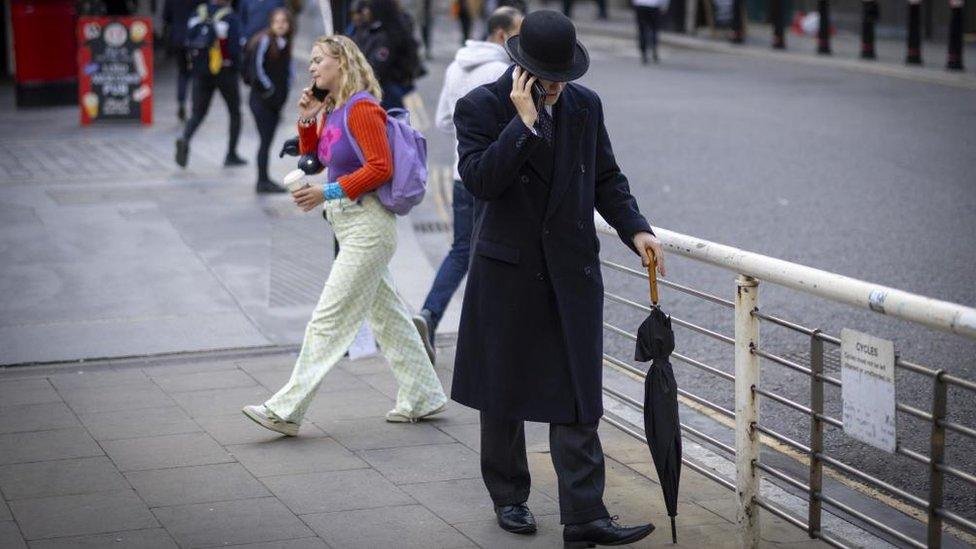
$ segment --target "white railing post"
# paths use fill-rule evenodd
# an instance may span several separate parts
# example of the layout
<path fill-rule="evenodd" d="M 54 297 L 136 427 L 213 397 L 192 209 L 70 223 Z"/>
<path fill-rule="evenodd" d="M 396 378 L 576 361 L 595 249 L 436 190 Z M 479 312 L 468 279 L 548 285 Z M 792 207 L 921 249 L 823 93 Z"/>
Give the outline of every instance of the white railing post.
<path fill-rule="evenodd" d="M 760 444 L 758 435 L 753 426 L 759 421 L 759 409 L 757 397 L 752 388 L 759 385 L 760 358 L 751 351 L 759 345 L 759 319 L 752 315 L 758 304 L 759 280 L 741 274 L 736 277 L 735 324 L 735 356 L 734 360 L 735 380 L 735 427 L 737 514 L 737 524 L 741 548 L 758 548 L 760 539 L 759 508 L 756 502 L 759 495 L 759 481 L 755 464 L 759 458 Z"/>

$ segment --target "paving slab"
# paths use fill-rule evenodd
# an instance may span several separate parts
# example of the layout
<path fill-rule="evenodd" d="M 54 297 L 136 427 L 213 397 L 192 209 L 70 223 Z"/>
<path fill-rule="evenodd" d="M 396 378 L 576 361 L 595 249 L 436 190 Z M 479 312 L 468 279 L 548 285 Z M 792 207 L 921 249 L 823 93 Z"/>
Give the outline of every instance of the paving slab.
<path fill-rule="evenodd" d="M 125 477 L 150 508 L 264 497 L 271 495 L 266 488 L 238 463 L 225 463 L 212 465 L 196 466 L 133 472 L 126 473 Z"/>
<path fill-rule="evenodd" d="M 449 524 L 480 521 L 493 516 L 494 510 L 492 502 L 482 479 L 477 478 L 402 485 L 402 489 Z M 532 491 L 527 502 L 534 515 L 541 516 L 559 514 L 558 502 L 538 491 Z"/>
<path fill-rule="evenodd" d="M 402 490 L 371 468 L 268 477 L 261 479 L 268 489 L 296 514 L 301 515 L 403 505 L 416 504 L 415 500 Z"/>
<path fill-rule="evenodd" d="M 109 459 L 104 456 L 95 457 L 16 464 L 0 466 L 0 489 L 9 501 L 20 499 L 39 497 L 89 494 L 98 492 L 127 490 L 129 485 Z"/>
<path fill-rule="evenodd" d="M 105 454 L 102 450 L 83 428 L 71 428 L 65 429 L 0 435 L 0 465 L 28 462 L 95 456 Z"/>
<path fill-rule="evenodd" d="M 147 382 L 146 385 L 126 386 L 122 391 L 115 388 L 97 387 L 61 390 L 61 394 L 67 404 L 78 414 L 86 414 L 171 406 L 175 404 L 172 399 L 157 387 Z"/>
<path fill-rule="evenodd" d="M 335 547 L 373 549 L 383 547 L 395 547 L 399 549 L 456 548 L 476 546 L 469 539 L 425 508 L 419 505 L 405 506 L 312 515 L 302 517 L 328 544 Z"/>
<path fill-rule="evenodd" d="M 380 392 L 370 387 L 365 388 L 338 392 L 330 392 L 320 393 L 314 398 L 305 417 L 317 423 L 333 420 L 365 418 L 382 418 L 395 404 L 394 400 L 384 395 Z"/>
<path fill-rule="evenodd" d="M 546 516 L 536 515 L 538 532 L 531 536 L 518 535 L 502 531 L 498 526 L 495 520 L 485 520 L 455 524 L 454 527 L 481 547 L 504 549 L 516 548 L 537 549 L 549 549 L 563 547 L 562 536 L 562 527 L 559 523 L 559 516 Z"/>
<path fill-rule="evenodd" d="M 369 385 L 356 376 L 340 368 L 335 368 L 326 375 L 317 392 L 322 393 L 342 392 L 352 390 L 367 389 Z M 250 375 L 266 388 L 273 392 L 281 388 L 290 378 L 294 366 L 293 361 L 285 365 L 247 370 Z"/>
<path fill-rule="evenodd" d="M 4 408 L 43 403 L 60 402 L 62 399 L 46 379 L 25 379 L 7 380 L 0 382 L 0 408 Z"/>
<path fill-rule="evenodd" d="M 149 374 L 159 387 L 168 393 L 173 393 L 204 390 L 209 389 L 224 389 L 240 387 L 249 387 L 257 385 L 256 381 L 246 373 L 238 369 L 224 370 L 179 374 L 170 374 L 161 372 Z"/>
<path fill-rule="evenodd" d="M 202 429 L 187 413 L 177 406 L 167 406 L 159 408 L 143 408 L 135 410 L 127 410 L 80 415 L 81 421 L 96 440 L 102 442 L 132 438 L 152 437 L 157 436 L 198 432 Z"/>
<path fill-rule="evenodd" d="M 452 438 L 428 422 L 420 422 L 412 424 L 402 424 L 379 421 L 375 418 L 366 418 L 362 419 L 334 420 L 316 424 L 345 447 L 353 451 L 450 443 L 455 442 Z"/>
<path fill-rule="evenodd" d="M 221 445 L 236 445 L 252 443 L 262 443 L 271 442 L 286 436 L 267 429 L 265 429 L 241 413 L 232 415 L 224 415 L 208 417 L 198 417 L 195 421 Z M 311 422 L 305 422 L 301 427 L 299 437 L 321 437 L 327 435 L 324 431 Z"/>
<path fill-rule="evenodd" d="M 264 403 L 271 395 L 269 390 L 261 386 L 256 386 L 196 391 L 185 393 L 175 393 L 172 398 L 190 415 L 195 418 L 200 417 L 210 417 L 222 415 L 240 414 L 244 405 Z"/>
<path fill-rule="evenodd" d="M 315 534 L 282 504 L 274 498 L 258 498 L 225 502 L 188 505 L 153 509 L 154 514 L 182 548 L 199 548 L 311 537 Z"/>
<path fill-rule="evenodd" d="M 370 465 L 396 484 L 428 482 L 467 478 L 481 478 L 480 456 L 468 448 L 460 444 L 455 443 L 363 451 L 362 456 Z"/>
<path fill-rule="evenodd" d="M 165 529 L 158 528 L 142 530 L 130 530 L 104 534 L 62 538 L 31 542 L 31 549 L 102 549 L 108 547 L 115 549 L 175 549 L 179 547 Z"/>
<path fill-rule="evenodd" d="M 2 521 L 0 524 L 0 547 L 7 549 L 26 549 L 27 545 L 16 523 L 9 521 Z"/>
<path fill-rule="evenodd" d="M 254 475 L 259 478 L 268 476 L 364 468 L 369 465 L 331 438 L 325 437 L 302 437 L 287 437 L 265 442 L 228 446 L 227 450 Z"/>
<path fill-rule="evenodd" d="M 330 549 L 320 538 L 315 537 L 313 538 L 305 538 L 289 540 L 284 540 L 269 542 L 261 542 L 252 544 L 234 545 L 233 548 L 238 549 Z"/>
<path fill-rule="evenodd" d="M 113 388 L 134 385 L 150 386 L 149 378 L 137 368 L 110 368 L 90 371 L 84 366 L 73 366 L 73 369 L 67 372 L 48 376 L 50 383 L 59 390 L 69 391 L 78 389 Z"/>
<path fill-rule="evenodd" d="M 0 408 L 0 433 L 10 433 L 49 430 L 75 427 L 81 425 L 74 413 L 62 402 L 52 402 L 48 403 L 23 405 L 14 407 L 7 406 Z"/>
<path fill-rule="evenodd" d="M 116 440 L 102 443 L 106 452 L 122 472 L 222 463 L 233 461 L 233 457 L 205 433 L 188 433 L 153 437 Z"/>
<path fill-rule="evenodd" d="M 19 500 L 10 502 L 11 509 L 27 540 L 31 540 L 151 528 L 160 526 L 152 514 L 135 492 L 128 490 L 82 495 L 60 496 Z"/>

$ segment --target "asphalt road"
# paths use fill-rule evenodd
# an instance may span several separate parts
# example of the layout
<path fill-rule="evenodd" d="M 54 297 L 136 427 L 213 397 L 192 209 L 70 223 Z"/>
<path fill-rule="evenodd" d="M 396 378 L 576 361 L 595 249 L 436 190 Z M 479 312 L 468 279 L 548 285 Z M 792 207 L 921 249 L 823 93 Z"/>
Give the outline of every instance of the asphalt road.
<path fill-rule="evenodd" d="M 584 36 L 594 62 L 581 83 L 600 93 L 618 162 L 631 181 L 632 190 L 652 224 L 751 251 L 970 306 L 976 305 L 976 134 L 976 92 L 835 69 L 684 50 L 665 50 L 660 66 L 641 67 L 631 43 Z M 893 340 L 900 356 L 971 379 L 976 378 L 976 343 L 766 284 L 760 288 L 760 306 L 764 311 L 837 335 L 845 326 Z M 827 452 L 927 498 L 927 469 L 921 465 L 871 449 L 827 427 Z M 734 274 L 678 257 L 668 257 L 669 279 L 731 299 L 734 295 Z M 663 306 L 676 316 L 731 336 L 732 311 L 664 288 Z M 679 327 L 678 351 L 727 371 L 732 371 L 732 348 Z M 731 409 L 733 392 L 731 384 L 677 362 L 677 381 L 686 389 Z M 801 375 L 764 361 L 761 386 L 807 405 L 810 385 Z M 806 417 L 768 400 L 763 403 L 761 422 L 805 444 L 810 425 Z M 442 33 L 428 77 L 418 85 L 432 110 L 455 36 L 453 28 Z M 761 345 L 768 350 L 806 361 L 807 338 L 764 324 Z M 930 409 L 931 380 L 899 371 L 897 400 Z M 927 455 L 929 426 L 899 414 L 899 443 Z M 960 482 L 947 482 L 946 504 L 969 518 L 976 512 L 976 492 Z M 968 471 L 976 470 L 976 444 L 950 433 L 948 460 Z M 976 397 L 950 390 L 949 417 L 968 425 L 976 425 Z M 638 300 L 647 292 L 645 282 L 604 270 L 607 289 Z M 634 331 L 642 317 L 608 302 L 606 320 Z M 430 131 L 431 162 L 450 164 L 450 143 L 445 136 Z M 604 238 L 603 256 L 639 268 L 639 262 L 616 241 Z M 621 358 L 633 356 L 631 343 L 608 333 L 607 351 Z M 829 415 L 840 418 L 840 391 L 826 391 Z M 427 249 L 444 250 L 446 239 Z"/>

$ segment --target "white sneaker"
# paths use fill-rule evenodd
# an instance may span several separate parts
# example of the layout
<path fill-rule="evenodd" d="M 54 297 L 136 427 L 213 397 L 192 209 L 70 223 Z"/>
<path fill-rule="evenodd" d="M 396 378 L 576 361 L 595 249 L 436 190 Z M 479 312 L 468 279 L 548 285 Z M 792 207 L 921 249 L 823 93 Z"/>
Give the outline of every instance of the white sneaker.
<path fill-rule="evenodd" d="M 283 420 L 263 405 L 248 405 L 243 408 L 244 415 L 260 425 L 268 429 L 285 435 L 294 437 L 298 435 L 299 428 L 299 424 Z"/>
<path fill-rule="evenodd" d="M 419 416 L 410 416 L 396 409 L 387 412 L 385 418 L 387 422 L 396 423 L 416 423 L 422 419 L 430 417 L 443 412 L 446 410 L 446 403 L 434 410 Z"/>

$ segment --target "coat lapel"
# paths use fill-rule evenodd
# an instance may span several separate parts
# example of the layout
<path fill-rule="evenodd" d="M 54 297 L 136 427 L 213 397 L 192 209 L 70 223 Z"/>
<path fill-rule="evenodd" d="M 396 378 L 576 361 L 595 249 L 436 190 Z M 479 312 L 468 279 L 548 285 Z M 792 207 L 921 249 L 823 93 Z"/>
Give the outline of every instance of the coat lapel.
<path fill-rule="evenodd" d="M 556 209 L 569 186 L 578 181 L 579 163 L 579 150 L 582 134 L 588 115 L 588 109 L 580 106 L 576 100 L 576 94 L 571 85 L 566 87 L 554 111 L 555 138 L 554 140 L 555 162 L 552 173 L 552 183 L 545 216 L 547 221 Z"/>

